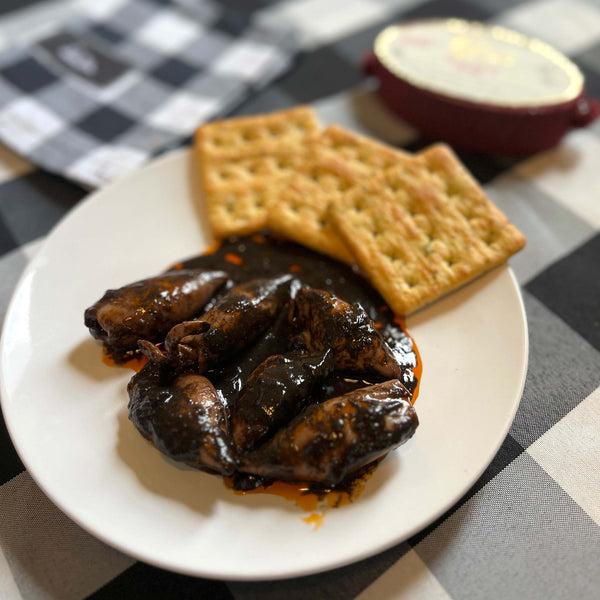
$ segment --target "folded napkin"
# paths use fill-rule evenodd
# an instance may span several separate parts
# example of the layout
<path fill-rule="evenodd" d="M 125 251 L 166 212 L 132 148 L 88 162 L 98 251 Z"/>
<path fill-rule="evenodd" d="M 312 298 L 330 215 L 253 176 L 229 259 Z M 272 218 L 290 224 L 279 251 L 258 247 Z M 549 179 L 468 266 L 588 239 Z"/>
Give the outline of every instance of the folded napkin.
<path fill-rule="evenodd" d="M 293 28 L 281 21 L 258 1 L 179 0 L 176 5 L 152 0 L 105 0 L 89 3 L 61 28 L 23 47 L 14 47 L 0 55 L 0 141 L 42 168 L 92 187 L 98 187 L 134 169 L 160 152 L 183 143 L 201 122 L 223 115 L 289 67 L 298 46 Z"/>

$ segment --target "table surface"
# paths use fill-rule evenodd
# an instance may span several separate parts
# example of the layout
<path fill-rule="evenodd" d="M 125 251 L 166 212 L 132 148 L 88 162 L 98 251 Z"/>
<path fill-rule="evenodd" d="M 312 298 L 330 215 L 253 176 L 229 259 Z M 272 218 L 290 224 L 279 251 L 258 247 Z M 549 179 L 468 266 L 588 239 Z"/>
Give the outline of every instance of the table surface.
<path fill-rule="evenodd" d="M 98 541 L 65 517 L 42 493 L 25 470 L 0 419 L 0 597 L 9 600 L 24 598 L 209 598 L 213 599 L 338 598 L 599 598 L 600 591 L 600 181 L 600 121 L 568 134 L 558 148 L 521 160 L 460 153 L 460 157 L 482 183 L 487 193 L 529 239 L 526 248 L 509 261 L 521 286 L 529 328 L 529 371 L 517 416 L 499 452 L 478 482 L 448 513 L 414 537 L 378 555 L 349 566 L 318 575 L 275 582 L 223 582 L 177 575 L 136 561 Z M 291 0 L 280 7 L 293 17 L 302 34 L 304 52 L 289 73 L 238 108 L 234 114 L 252 114 L 310 102 L 324 122 L 335 122 L 414 152 L 431 142 L 387 112 L 360 71 L 360 62 L 379 30 L 391 21 L 424 16 L 453 16 L 499 23 L 546 40 L 573 59 L 585 73 L 589 94 L 600 97 L 600 2 L 469 0 Z M 54 224 L 87 195 L 83 188 L 37 168 L 0 146 L 0 315 L 2 319 L 20 274 Z M 70 15 L 73 1 L 8 3 L 0 12 L 0 48 L 37 27 Z"/>

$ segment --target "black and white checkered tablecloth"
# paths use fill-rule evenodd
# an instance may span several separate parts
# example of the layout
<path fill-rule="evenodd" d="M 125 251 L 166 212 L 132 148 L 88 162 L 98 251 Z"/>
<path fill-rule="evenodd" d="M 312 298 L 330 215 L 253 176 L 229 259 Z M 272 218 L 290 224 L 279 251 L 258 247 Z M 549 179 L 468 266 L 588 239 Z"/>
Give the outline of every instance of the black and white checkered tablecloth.
<path fill-rule="evenodd" d="M 214 581 L 174 574 L 137 562 L 98 541 L 65 517 L 41 492 L 24 469 L 0 420 L 0 595 L 2 599 L 130 598 L 285 599 L 315 598 L 412 599 L 534 598 L 595 599 L 600 597 L 600 121 L 570 133 L 559 147 L 520 161 L 466 154 L 460 155 L 496 203 L 528 237 L 528 247 L 510 261 L 522 288 L 529 328 L 529 369 L 520 409 L 501 449 L 480 480 L 448 513 L 419 534 L 381 554 L 335 571 L 293 580 L 246 583 Z M 263 112 L 305 102 L 311 103 L 325 122 L 334 121 L 414 151 L 429 142 L 385 112 L 360 72 L 359 64 L 380 28 L 396 20 L 426 16 L 453 16 L 500 23 L 546 40 L 572 58 L 585 72 L 589 94 L 600 97 L 600 2 L 589 0 L 293 0 L 278 4 L 264 0 L 221 1 L 226 15 L 235 15 L 241 3 L 259 10 L 267 5 L 295 23 L 304 50 L 287 74 L 254 94 L 236 109 L 236 113 Z M 37 168 L 9 150 L 0 148 L 0 309 L 2 317 L 19 275 L 51 227 L 87 194 L 76 184 Z M 12 11 L 0 17 L 0 46 L 17 30 L 69 12 L 71 3 L 40 2 L 18 14 Z M 197 10 L 208 2 L 186 0 L 178 3 Z M 120 0 L 87 3 L 91 6 L 116 7 Z"/>
<path fill-rule="evenodd" d="M 253 92 L 263 87 L 287 69 L 298 48 L 298 41 L 286 18 L 271 11 L 227 9 L 214 2 L 193 2 L 181 0 L 177 6 L 145 0 L 128 0 L 123 2 L 85 3 L 59 30 L 50 32 L 23 46 L 17 45 L 0 54 L 0 141 L 45 170 L 63 175 L 81 184 L 97 187 L 131 171 L 166 149 L 181 145 L 193 132 L 199 122 L 227 114 Z M 264 13 L 271 17 L 268 23 L 252 17 Z"/>

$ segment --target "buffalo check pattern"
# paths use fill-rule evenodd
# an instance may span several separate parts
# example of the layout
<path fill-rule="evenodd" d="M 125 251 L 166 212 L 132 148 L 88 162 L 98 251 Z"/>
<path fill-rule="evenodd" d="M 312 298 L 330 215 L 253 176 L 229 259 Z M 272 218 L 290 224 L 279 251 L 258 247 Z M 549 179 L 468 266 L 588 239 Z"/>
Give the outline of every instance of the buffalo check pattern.
<path fill-rule="evenodd" d="M 217 600 L 334 599 L 568 599 L 593 600 L 600 597 L 600 207 L 600 125 L 598 121 L 584 129 L 571 131 L 558 147 L 523 160 L 461 153 L 463 159 L 495 202 L 528 237 L 527 247 L 510 261 L 522 289 L 529 327 L 529 367 L 523 398 L 507 438 L 484 474 L 452 509 L 414 537 L 382 553 L 352 565 L 314 576 L 273 582 L 223 582 L 177 575 L 133 560 L 88 535 L 51 504 L 24 469 L 0 420 L 0 599 L 208 598 Z M 30 76 L 3 62 L 0 89 L 3 128 L 16 127 L 25 112 L 33 130 L 16 137 L 12 146 L 19 155 L 0 147 L 0 319 L 3 315 L 19 276 L 51 227 L 86 195 L 80 186 L 52 172 L 94 185 L 93 156 L 106 157 L 116 145 L 131 149 L 120 159 L 129 169 L 147 159 L 150 141 L 170 123 L 169 111 L 191 114 L 200 120 L 216 114 L 250 114 L 310 102 L 324 122 L 335 122 L 413 151 L 431 143 L 384 109 L 360 70 L 360 62 L 379 30 L 391 21 L 428 16 L 454 16 L 500 23 L 550 41 L 569 55 L 584 71 L 590 95 L 600 96 L 600 3 L 591 1 L 521 0 L 291 0 L 287 2 L 180 0 L 168 5 L 190 16 L 179 40 L 155 34 L 176 26 L 171 18 L 155 20 L 158 3 L 110 0 L 86 3 L 87 19 L 105 23 L 96 31 L 118 49 L 122 62 L 135 62 L 138 73 L 152 73 L 105 97 L 101 108 L 77 86 L 64 93 L 48 80 L 55 75 L 26 62 Z M 246 35 L 248 26 L 264 28 L 281 21 L 293 22 L 302 50 L 288 73 L 246 96 L 238 98 L 236 85 L 252 80 L 265 56 Z M 69 166 L 85 161 L 76 176 L 40 145 L 38 135 L 70 155 Z M 232 38 L 258 60 L 246 70 L 236 58 L 240 45 L 232 45 Z M 160 142 L 179 144 L 186 134 L 183 116 L 176 132 Z M 94 127 L 115 114 L 121 115 L 97 135 Z M 202 100 L 186 104 L 194 90 L 202 90 Z M 224 104 L 217 104 L 215 90 L 223 93 Z M 131 35 L 132 22 L 146 22 Z M 196 37 L 200 23 L 205 23 L 204 36 Z M 65 121 L 79 125 L 64 129 Z"/>
<path fill-rule="evenodd" d="M 272 16 L 267 24 L 256 22 L 255 13 L 242 3 L 234 7 L 215 1 L 169 3 L 150 0 L 128 0 L 83 4 L 75 16 L 63 23 L 60 29 L 0 55 L 0 141 L 42 168 L 88 186 L 97 187 L 125 174 L 168 148 L 181 145 L 201 122 L 223 115 L 290 67 L 297 48 L 294 32 L 283 17 Z"/>

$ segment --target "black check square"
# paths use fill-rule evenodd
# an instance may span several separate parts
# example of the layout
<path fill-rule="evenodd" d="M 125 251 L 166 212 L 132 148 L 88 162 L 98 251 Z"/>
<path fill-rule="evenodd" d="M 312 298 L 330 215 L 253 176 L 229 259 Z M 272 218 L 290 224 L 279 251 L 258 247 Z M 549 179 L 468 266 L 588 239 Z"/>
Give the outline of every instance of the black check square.
<path fill-rule="evenodd" d="M 153 566 L 138 562 L 122 572 L 88 598 L 92 600 L 111 600 L 117 598 L 203 598 L 213 600 L 235 600 L 225 582 L 169 572 Z"/>
<path fill-rule="evenodd" d="M 81 130 L 105 142 L 111 141 L 122 134 L 135 125 L 135 121 L 110 107 L 106 106 L 97 110 L 90 114 L 75 126 Z"/>
<path fill-rule="evenodd" d="M 215 25 L 217 29 L 230 34 L 236 37 L 241 35 L 248 27 L 251 21 L 251 15 L 245 11 L 232 9 L 232 10 L 225 11 Z"/>
<path fill-rule="evenodd" d="M 405 11 L 401 18 L 404 20 L 410 20 L 426 18 L 439 18 L 443 17 L 456 18 L 478 21 L 485 21 L 493 16 L 493 11 L 477 3 L 460 0 L 432 0 L 428 2 L 418 3 L 415 7 Z"/>
<path fill-rule="evenodd" d="M 600 351 L 600 234 L 598 234 L 563 259 L 548 268 L 527 284 L 527 289 L 593 346 Z M 590 272 L 596 275 L 589 277 Z"/>
<path fill-rule="evenodd" d="M 229 12 L 233 10 L 239 10 L 251 13 L 257 11 L 270 5 L 275 4 L 280 0 L 220 0 L 219 3 L 223 9 Z"/>
<path fill-rule="evenodd" d="M 493 157 L 481 153 L 469 152 L 460 149 L 452 148 L 458 157 L 480 184 L 485 185 L 504 172 L 511 166 L 511 157 Z M 403 147 L 411 153 L 418 153 L 438 141 L 437 140 L 422 136 L 410 142 Z"/>
<path fill-rule="evenodd" d="M 584 63 L 584 65 L 578 64 L 583 73 L 585 78 L 585 87 L 587 95 L 593 98 L 597 98 L 600 97 L 600 74 L 597 70 L 587 67 Z"/>
<path fill-rule="evenodd" d="M 0 205 L 0 256 L 5 254 L 17 248 L 19 244 L 9 227 L 4 221 L 1 214 L 2 210 L 2 205 Z M 1 427 L 1 417 L 0 419 L 0 429 Z"/>
<path fill-rule="evenodd" d="M 101 23 L 90 29 L 90 32 L 103 40 L 112 44 L 117 44 L 124 40 L 127 37 L 125 35 L 104 24 Z"/>
<path fill-rule="evenodd" d="M 219 0 L 219 6 L 222 10 L 221 15 L 215 26 L 218 29 L 237 37 L 243 33 L 251 24 L 255 13 L 277 2 L 266 0 Z"/>
<path fill-rule="evenodd" d="M 157 68 L 152 71 L 152 75 L 157 79 L 174 87 L 178 87 L 183 85 L 197 73 L 197 69 L 185 62 L 176 58 L 172 58 L 158 66 Z"/>
<path fill-rule="evenodd" d="M 24 467 L 12 443 L 1 414 L 0 415 L 0 452 L 3 458 L 0 464 L 0 485 L 2 485 L 23 471 Z"/>
<path fill-rule="evenodd" d="M 345 58 L 338 55 L 334 47 L 325 46 L 301 58 L 295 68 L 293 73 L 282 78 L 277 86 L 294 99 L 296 103 L 311 102 L 319 98 L 335 94 L 359 84 L 364 77 L 356 65 L 349 63 Z M 320 83 L 317 87 L 314 83 L 315 79 Z"/>
<path fill-rule="evenodd" d="M 36 60 L 30 57 L 27 57 L 13 64 L 0 71 L 0 75 L 16 87 L 26 93 L 34 93 L 51 84 L 59 80 L 54 74 Z"/>

